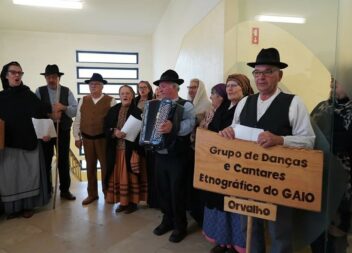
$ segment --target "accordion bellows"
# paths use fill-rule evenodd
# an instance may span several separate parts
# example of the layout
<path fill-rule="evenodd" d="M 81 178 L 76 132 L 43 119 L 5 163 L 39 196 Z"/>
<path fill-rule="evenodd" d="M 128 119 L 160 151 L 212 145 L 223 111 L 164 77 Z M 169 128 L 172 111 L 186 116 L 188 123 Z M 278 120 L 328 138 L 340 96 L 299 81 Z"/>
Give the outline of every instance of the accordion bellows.
<path fill-rule="evenodd" d="M 168 120 L 173 111 L 175 104 L 172 100 L 168 99 L 164 99 L 162 100 L 153 100 L 147 101 L 144 107 L 143 115 L 142 126 L 140 137 L 139 144 L 144 146 L 148 146 L 152 149 L 156 149 L 156 150 L 164 148 L 165 142 L 165 136 L 158 131 L 160 126 L 167 120 Z"/>

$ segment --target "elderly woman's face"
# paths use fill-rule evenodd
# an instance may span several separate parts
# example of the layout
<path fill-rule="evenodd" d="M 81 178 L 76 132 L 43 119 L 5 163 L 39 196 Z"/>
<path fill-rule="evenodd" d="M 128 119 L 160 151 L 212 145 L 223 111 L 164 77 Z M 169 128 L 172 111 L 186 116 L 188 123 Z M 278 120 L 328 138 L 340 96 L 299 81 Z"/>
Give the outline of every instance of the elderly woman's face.
<path fill-rule="evenodd" d="M 21 68 L 18 66 L 14 65 L 10 65 L 8 69 L 8 71 L 6 77 L 8 79 L 10 87 L 13 87 L 18 86 L 21 84 L 22 80 L 23 73 Z"/>
<path fill-rule="evenodd" d="M 193 100 L 195 97 L 199 86 L 199 82 L 194 80 L 192 81 L 191 81 L 189 86 L 188 87 L 188 93 L 191 99 Z"/>
<path fill-rule="evenodd" d="M 222 97 L 217 93 L 215 89 L 212 89 L 210 97 L 211 103 L 212 101 L 212 105 L 214 108 L 218 108 L 221 105 L 223 101 L 223 97 Z"/>
<path fill-rule="evenodd" d="M 242 88 L 241 87 L 237 82 L 238 81 L 233 80 L 229 80 L 226 85 L 226 92 L 229 100 L 234 104 L 238 102 L 243 96 Z"/>
<path fill-rule="evenodd" d="M 133 98 L 133 94 L 131 90 L 129 90 L 131 89 L 127 87 L 123 87 L 121 88 L 119 93 L 121 102 L 123 106 L 129 106 L 131 103 Z"/>

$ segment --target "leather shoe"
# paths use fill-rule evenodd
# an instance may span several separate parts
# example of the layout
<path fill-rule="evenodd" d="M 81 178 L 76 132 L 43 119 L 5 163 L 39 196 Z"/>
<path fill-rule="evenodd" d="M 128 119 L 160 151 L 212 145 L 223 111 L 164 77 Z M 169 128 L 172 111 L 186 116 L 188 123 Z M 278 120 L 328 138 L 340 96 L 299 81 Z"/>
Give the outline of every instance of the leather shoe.
<path fill-rule="evenodd" d="M 32 210 L 24 210 L 22 213 L 22 217 L 25 218 L 30 218 L 34 215 L 34 211 Z"/>
<path fill-rule="evenodd" d="M 181 230 L 175 229 L 172 233 L 169 238 L 169 241 L 172 242 L 177 243 L 181 241 L 186 237 L 187 233 L 187 231 L 185 230 Z"/>
<path fill-rule="evenodd" d="M 82 202 L 82 205 L 87 205 L 95 201 L 96 200 L 100 199 L 99 198 L 98 196 L 94 197 L 91 197 L 90 196 L 86 197 Z"/>
<path fill-rule="evenodd" d="M 65 192 L 61 192 L 60 196 L 62 199 L 71 200 L 76 200 L 76 197 L 69 191 Z"/>
<path fill-rule="evenodd" d="M 154 229 L 153 232 L 155 235 L 160 236 L 172 230 L 173 228 L 173 226 L 162 223 Z"/>
<path fill-rule="evenodd" d="M 222 247 L 219 245 L 217 245 L 211 249 L 210 253 L 225 253 L 227 252 L 227 248 L 226 247 Z"/>
<path fill-rule="evenodd" d="M 133 203 L 130 203 L 124 213 L 127 214 L 133 213 L 133 212 L 137 211 L 137 208 L 138 210 L 137 204 Z"/>
<path fill-rule="evenodd" d="M 118 208 L 116 208 L 115 212 L 118 213 L 122 212 L 128 209 L 126 208 L 129 206 L 122 205 L 120 204 Z"/>

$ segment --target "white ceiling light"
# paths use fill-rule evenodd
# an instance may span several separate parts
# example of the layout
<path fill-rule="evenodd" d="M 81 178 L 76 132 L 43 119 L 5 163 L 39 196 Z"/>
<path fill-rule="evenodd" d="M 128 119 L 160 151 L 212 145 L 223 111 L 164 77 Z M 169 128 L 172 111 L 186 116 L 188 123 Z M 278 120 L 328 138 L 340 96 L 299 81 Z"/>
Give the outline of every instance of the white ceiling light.
<path fill-rule="evenodd" d="M 78 9 L 82 9 L 83 3 L 78 0 L 13 0 L 13 3 L 19 5 L 23 5 L 41 7 L 61 8 Z"/>
<path fill-rule="evenodd" d="M 256 20 L 263 22 L 270 22 L 287 23 L 304 24 L 306 20 L 305 18 L 301 17 L 297 17 L 279 16 L 259 15 L 260 16 L 256 16 Z"/>

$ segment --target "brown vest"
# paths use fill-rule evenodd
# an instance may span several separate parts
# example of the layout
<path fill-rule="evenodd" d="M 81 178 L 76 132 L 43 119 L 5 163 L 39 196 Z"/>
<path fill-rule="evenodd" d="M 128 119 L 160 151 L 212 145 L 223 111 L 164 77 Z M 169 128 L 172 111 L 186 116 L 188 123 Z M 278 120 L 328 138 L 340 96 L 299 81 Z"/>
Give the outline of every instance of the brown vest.
<path fill-rule="evenodd" d="M 111 106 L 111 101 L 112 97 L 105 95 L 94 105 L 91 95 L 83 97 L 83 102 L 80 110 L 81 114 L 80 130 L 83 136 L 85 134 L 91 136 L 95 136 L 100 135 L 104 133 L 103 128 L 104 123 L 104 119 L 109 110 Z"/>

